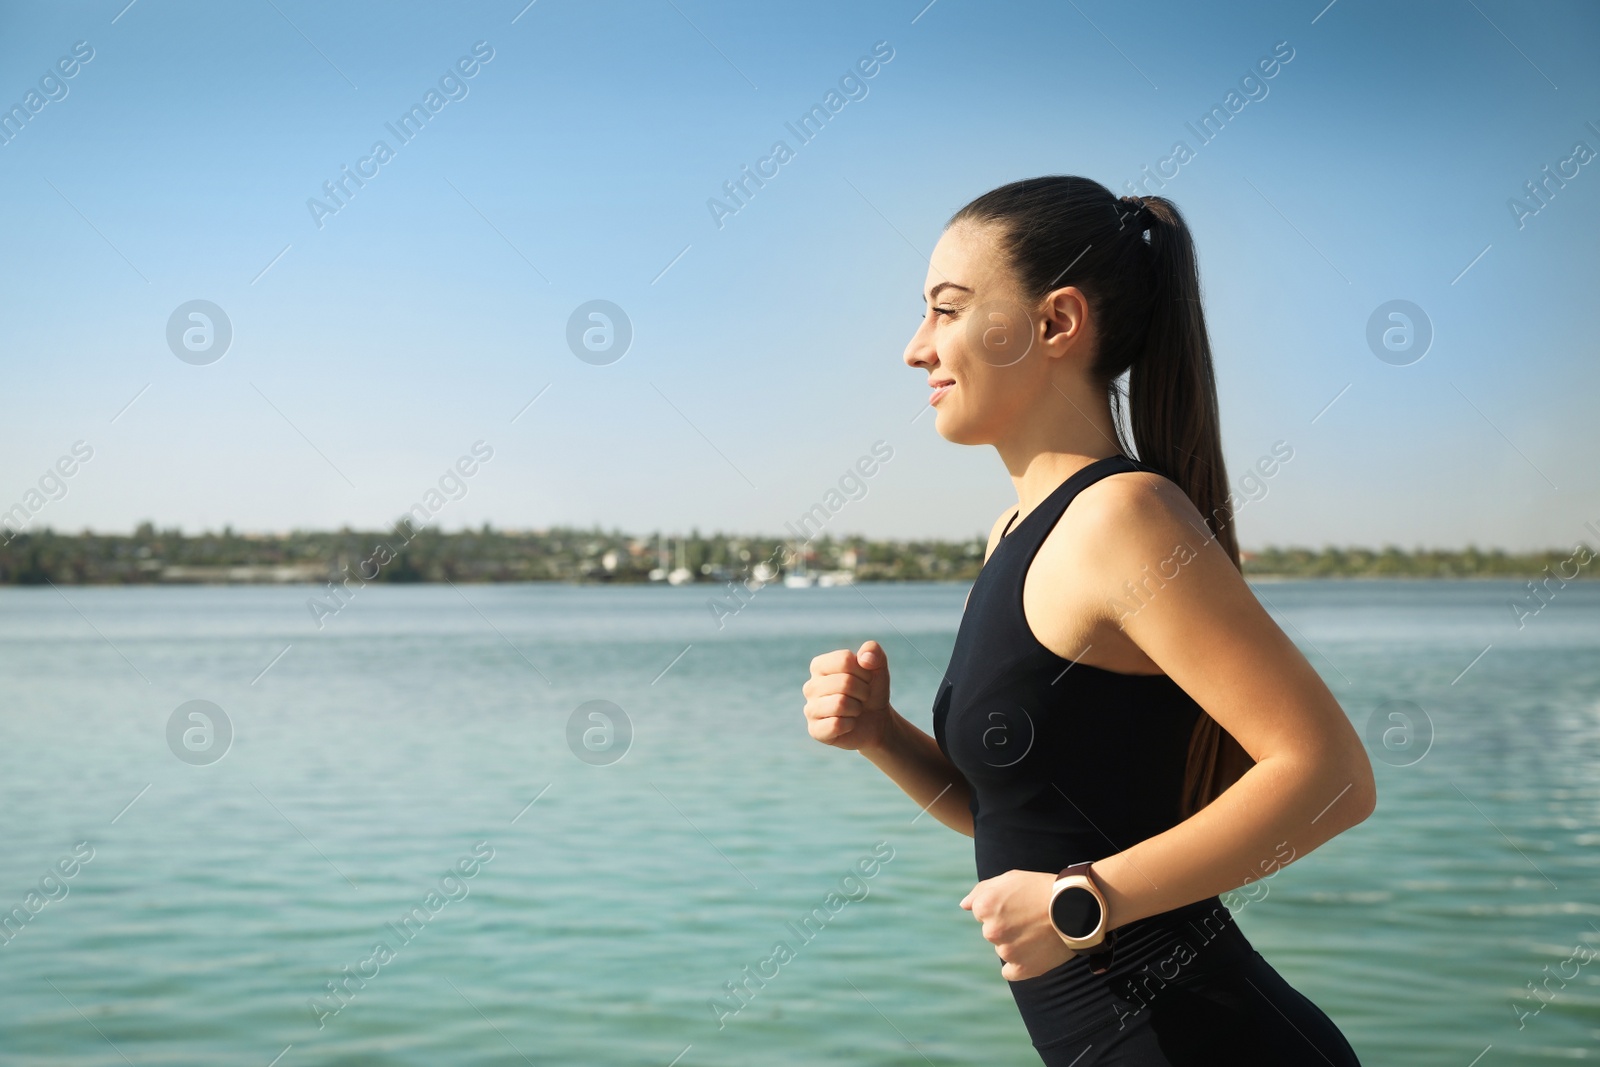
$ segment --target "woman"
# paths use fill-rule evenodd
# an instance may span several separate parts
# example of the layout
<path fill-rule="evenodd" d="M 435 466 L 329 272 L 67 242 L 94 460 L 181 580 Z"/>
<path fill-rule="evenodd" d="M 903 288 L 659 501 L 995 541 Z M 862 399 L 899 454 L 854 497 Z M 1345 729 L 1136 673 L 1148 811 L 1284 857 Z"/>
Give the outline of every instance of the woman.
<path fill-rule="evenodd" d="M 876 641 L 816 657 L 804 688 L 809 734 L 822 743 L 862 753 L 939 821 L 974 838 L 978 882 L 962 901 L 993 946 L 1033 1043 L 1046 1065 L 1358 1064 L 1337 1026 L 1255 952 L 1217 895 L 1270 874 L 1370 815 L 1377 794 L 1361 740 L 1318 675 L 1257 602 L 1241 575 L 1221 450 L 1213 372 L 1191 236 L 1175 205 L 1161 197 L 1120 197 L 1084 177 L 1045 177 L 1010 184 L 979 197 L 952 217 L 929 262 L 923 319 L 903 358 L 928 376 L 939 434 L 956 443 L 993 445 L 1011 475 L 1020 504 L 996 519 L 934 706 L 932 738 L 891 708 L 887 654 Z M 1128 448 L 1116 383 L 1127 373 Z"/>

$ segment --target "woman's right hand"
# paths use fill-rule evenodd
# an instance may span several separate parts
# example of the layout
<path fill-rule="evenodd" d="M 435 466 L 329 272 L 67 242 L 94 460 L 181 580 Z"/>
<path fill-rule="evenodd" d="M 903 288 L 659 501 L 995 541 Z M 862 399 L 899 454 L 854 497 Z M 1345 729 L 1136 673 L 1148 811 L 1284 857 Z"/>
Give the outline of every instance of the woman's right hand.
<path fill-rule="evenodd" d="M 889 705 L 890 683 L 886 652 L 878 642 L 869 639 L 854 653 L 847 648 L 815 656 L 810 665 L 811 676 L 802 688 L 807 701 L 804 710 L 810 735 L 819 742 L 838 748 L 858 751 L 882 744 L 895 715 Z"/>

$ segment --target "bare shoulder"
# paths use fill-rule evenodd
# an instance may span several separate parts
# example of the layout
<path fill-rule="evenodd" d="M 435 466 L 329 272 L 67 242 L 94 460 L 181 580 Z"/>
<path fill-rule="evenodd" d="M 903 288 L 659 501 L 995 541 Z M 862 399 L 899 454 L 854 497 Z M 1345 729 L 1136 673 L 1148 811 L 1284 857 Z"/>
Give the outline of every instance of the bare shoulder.
<path fill-rule="evenodd" d="M 1238 573 L 1227 553 L 1215 539 L 1201 512 L 1177 484 L 1155 472 L 1131 471 L 1102 478 L 1079 493 L 1050 534 L 1041 553 L 1082 589 L 1098 598 L 1152 572 L 1170 571 L 1179 566 L 1202 563 L 1202 570 L 1218 567 L 1234 575 Z"/>
<path fill-rule="evenodd" d="M 1203 614 L 1196 605 L 1237 604 L 1249 592 L 1232 560 L 1212 534 L 1200 512 L 1178 485 L 1159 474 L 1134 470 L 1103 478 L 1080 491 L 1047 535 L 1024 583 L 1024 612 L 1039 642 L 1058 655 L 1123 673 L 1171 673 L 1171 662 L 1137 633 L 1162 620 L 1184 627 Z"/>
<path fill-rule="evenodd" d="M 1084 535 L 1088 544 L 1115 553 L 1124 548 L 1150 548 L 1170 545 L 1175 537 L 1208 537 L 1208 528 L 1203 517 L 1184 491 L 1170 479 L 1152 472 L 1132 471 L 1101 478 L 1081 491 L 1064 514 L 1061 524 L 1069 534 Z"/>

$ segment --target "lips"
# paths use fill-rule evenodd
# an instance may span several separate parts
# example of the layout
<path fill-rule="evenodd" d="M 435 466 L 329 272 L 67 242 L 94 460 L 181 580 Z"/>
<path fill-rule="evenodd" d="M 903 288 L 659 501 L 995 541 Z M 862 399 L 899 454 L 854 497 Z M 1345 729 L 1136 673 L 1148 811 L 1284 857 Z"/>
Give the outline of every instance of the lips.
<path fill-rule="evenodd" d="M 935 405 L 956 386 L 954 380 L 942 380 L 940 381 L 930 381 L 932 392 L 929 399 L 930 405 Z"/>

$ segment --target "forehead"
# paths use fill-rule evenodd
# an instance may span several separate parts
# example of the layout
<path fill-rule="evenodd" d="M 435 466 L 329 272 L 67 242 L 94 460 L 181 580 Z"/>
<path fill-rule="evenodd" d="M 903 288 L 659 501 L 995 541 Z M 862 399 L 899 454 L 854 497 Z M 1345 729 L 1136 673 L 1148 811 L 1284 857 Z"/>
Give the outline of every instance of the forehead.
<path fill-rule="evenodd" d="M 1009 284 L 1009 274 L 998 228 L 994 226 L 962 221 L 950 227 L 942 234 L 930 257 L 923 290 L 924 295 L 941 282 L 952 282 L 977 291 L 991 290 Z"/>

